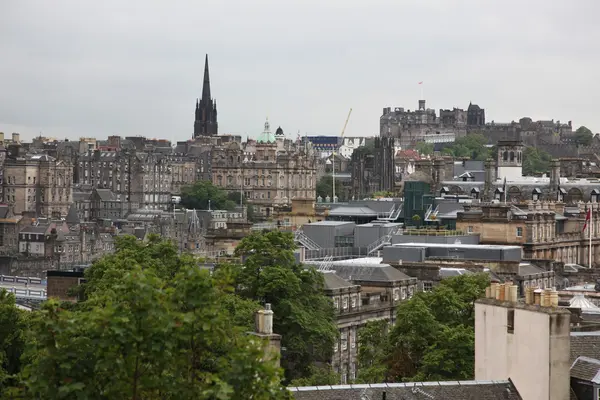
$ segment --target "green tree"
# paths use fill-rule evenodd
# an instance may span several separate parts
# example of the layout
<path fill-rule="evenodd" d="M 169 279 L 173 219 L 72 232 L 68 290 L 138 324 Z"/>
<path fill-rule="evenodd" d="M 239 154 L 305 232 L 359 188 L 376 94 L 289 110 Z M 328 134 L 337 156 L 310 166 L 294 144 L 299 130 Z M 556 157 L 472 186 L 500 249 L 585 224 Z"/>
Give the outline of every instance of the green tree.
<path fill-rule="evenodd" d="M 209 181 L 198 181 L 191 185 L 183 187 L 181 191 L 181 205 L 189 209 L 205 210 L 209 208 L 209 200 L 210 202 L 210 208 L 214 210 L 218 209 L 233 210 L 239 202 L 239 196 L 237 201 L 231 200 L 231 199 L 226 191 L 214 185 Z"/>
<path fill-rule="evenodd" d="M 4 398 L 8 388 L 13 386 L 18 385 L 18 374 L 20 373 L 22 364 L 21 359 L 25 345 L 25 335 L 28 328 L 29 315 L 16 307 L 15 296 L 4 289 L 0 289 L 0 398 Z"/>
<path fill-rule="evenodd" d="M 386 352 L 388 348 L 388 340 L 389 322 L 386 320 L 377 320 L 369 322 L 359 329 L 358 334 L 358 370 L 357 383 L 369 383 L 382 382 L 386 381 L 387 366 L 383 361 L 386 357 Z"/>
<path fill-rule="evenodd" d="M 316 183 L 316 194 L 324 199 L 328 196 L 331 198 L 333 194 L 333 176 L 324 176 Z M 336 178 L 336 196 L 338 197 L 338 201 L 347 201 L 347 199 L 343 189 L 343 184 L 341 180 Z"/>
<path fill-rule="evenodd" d="M 591 145 L 594 136 L 591 130 L 584 126 L 580 126 L 575 132 L 575 140 L 578 145 L 587 146 Z"/>
<path fill-rule="evenodd" d="M 339 335 L 334 319 L 334 311 L 330 300 L 324 293 L 324 279 L 322 274 L 313 268 L 305 268 L 296 262 L 293 250 L 295 246 L 292 234 L 276 231 L 254 233 L 242 239 L 234 253 L 244 259 L 244 266 L 238 266 L 235 273 L 238 292 L 243 297 L 257 301 L 271 304 L 274 311 L 274 331 L 282 335 L 282 346 L 285 350 L 282 355 L 282 365 L 289 380 L 311 376 L 313 371 L 310 367 L 315 363 L 327 362 L 332 356 L 333 346 Z"/>
<path fill-rule="evenodd" d="M 54 301 L 47 302 L 32 324 L 32 338 L 27 346 L 26 359 L 31 360 L 22 375 L 30 398 L 90 399 L 104 398 L 119 399 L 221 399 L 229 398 L 290 399 L 290 394 L 280 384 L 282 376 L 273 363 L 265 359 L 264 343 L 256 337 L 245 334 L 257 304 L 234 296 L 233 277 L 226 273 L 213 274 L 198 268 L 197 261 L 188 255 L 178 256 L 172 243 L 152 238 L 145 244 L 126 237 L 119 240 L 117 252 L 94 264 L 88 271 L 87 301 L 74 310 L 64 310 Z"/>
<path fill-rule="evenodd" d="M 551 155 L 544 151 L 535 147 L 528 147 L 530 146 L 524 148 L 523 155 L 523 174 L 526 176 L 540 175 L 548 172 L 550 167 L 550 163 L 552 159 Z"/>
<path fill-rule="evenodd" d="M 487 138 L 481 134 L 470 134 L 463 137 L 457 138 L 452 145 L 443 149 L 442 154 L 449 155 L 458 158 L 468 158 L 472 160 L 478 160 L 483 161 L 495 155 L 492 152 L 492 148 L 488 147 L 487 142 Z"/>
<path fill-rule="evenodd" d="M 489 282 L 488 274 L 469 274 L 442 280 L 431 292 L 419 292 L 409 300 L 401 303 L 397 311 L 396 323 L 389 332 L 376 324 L 368 325 L 359 332 L 359 368 L 359 378 L 361 382 L 372 383 L 384 380 L 393 381 L 466 380 L 474 378 L 474 301 L 483 295 Z"/>
<path fill-rule="evenodd" d="M 394 193 L 389 191 L 377 191 L 379 192 L 374 192 L 371 197 L 373 198 L 388 197 L 393 197 Z"/>
<path fill-rule="evenodd" d="M 434 154 L 434 145 L 431 143 L 422 142 L 418 142 L 415 147 L 415 148 L 420 154 L 425 156 Z"/>
<path fill-rule="evenodd" d="M 330 366 L 318 367 L 313 365 L 309 367 L 309 372 L 308 376 L 295 379 L 291 381 L 288 386 L 295 387 L 316 386 L 335 385 L 339 385 L 341 379 L 340 374 L 336 373 Z"/>

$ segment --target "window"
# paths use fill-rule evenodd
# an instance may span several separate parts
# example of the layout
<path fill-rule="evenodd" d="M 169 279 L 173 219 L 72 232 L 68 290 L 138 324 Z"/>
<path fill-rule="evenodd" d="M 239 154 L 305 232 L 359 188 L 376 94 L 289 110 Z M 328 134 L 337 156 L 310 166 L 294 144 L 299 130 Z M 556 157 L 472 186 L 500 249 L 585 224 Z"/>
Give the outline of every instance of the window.
<path fill-rule="evenodd" d="M 400 297 L 399 290 L 399 288 L 394 288 L 393 291 L 393 297 L 394 301 L 398 301 Z"/>
<path fill-rule="evenodd" d="M 404 300 L 406 299 L 406 294 L 407 292 L 406 287 L 402 287 L 401 290 L 401 299 Z"/>
<path fill-rule="evenodd" d="M 516 236 L 518 237 L 522 237 L 523 235 L 523 228 L 521 227 L 517 227 L 516 230 Z"/>
<path fill-rule="evenodd" d="M 423 284 L 423 291 L 431 291 L 433 287 L 433 282 L 431 281 L 424 281 Z"/>
<path fill-rule="evenodd" d="M 339 297 L 334 297 L 334 308 L 335 310 L 339 310 Z"/>
<path fill-rule="evenodd" d="M 356 295 L 352 295 L 351 298 L 351 308 L 355 308 L 357 304 L 357 299 Z"/>
<path fill-rule="evenodd" d="M 348 345 L 347 340 L 347 335 L 344 331 L 344 333 L 342 333 L 341 346 L 341 350 L 343 351 L 347 350 Z"/>
<path fill-rule="evenodd" d="M 507 313 L 507 332 L 510 333 L 514 333 L 514 309 L 510 309 Z"/>
<path fill-rule="evenodd" d="M 413 286 L 409 286 L 408 289 L 408 298 L 411 298 L 412 297 L 414 292 L 414 288 Z"/>
<path fill-rule="evenodd" d="M 356 346 L 356 332 L 354 329 L 350 331 L 350 342 L 351 348 L 355 348 Z"/>
<path fill-rule="evenodd" d="M 468 226 L 467 231 L 468 234 L 473 233 L 473 226 Z"/>
<path fill-rule="evenodd" d="M 334 345 L 334 353 L 337 353 L 338 351 L 338 349 L 339 345 L 337 341 Z"/>
<path fill-rule="evenodd" d="M 348 296 L 344 296 L 342 299 L 342 307 L 345 311 L 348 307 Z"/>

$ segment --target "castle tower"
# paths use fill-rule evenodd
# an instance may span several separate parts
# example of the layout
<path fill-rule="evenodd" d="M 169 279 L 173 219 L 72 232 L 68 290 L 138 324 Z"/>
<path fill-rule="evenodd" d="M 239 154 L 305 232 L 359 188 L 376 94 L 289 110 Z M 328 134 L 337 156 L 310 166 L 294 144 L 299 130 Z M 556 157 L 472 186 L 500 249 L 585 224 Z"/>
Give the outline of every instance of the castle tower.
<path fill-rule="evenodd" d="M 523 145 L 522 141 L 510 140 L 500 140 L 497 145 L 497 178 L 501 180 L 514 181 L 520 179 L 522 176 L 522 161 Z"/>
<path fill-rule="evenodd" d="M 195 114 L 194 133 L 193 137 L 196 138 L 202 136 L 214 136 L 218 134 L 217 111 L 216 100 L 211 99 L 210 81 L 209 76 L 208 57 L 206 54 L 205 62 L 204 77 L 202 93 L 201 99 L 197 99 L 196 104 Z"/>

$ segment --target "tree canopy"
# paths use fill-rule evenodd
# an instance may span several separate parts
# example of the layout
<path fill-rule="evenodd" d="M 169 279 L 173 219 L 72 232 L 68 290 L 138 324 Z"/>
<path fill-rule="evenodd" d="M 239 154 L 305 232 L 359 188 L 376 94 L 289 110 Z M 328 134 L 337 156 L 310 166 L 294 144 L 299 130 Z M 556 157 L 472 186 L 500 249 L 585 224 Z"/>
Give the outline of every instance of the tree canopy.
<path fill-rule="evenodd" d="M 474 301 L 483 295 L 489 282 L 487 274 L 469 274 L 442 280 L 431 292 L 419 292 L 409 300 L 401 303 L 398 308 L 395 326 L 390 328 L 383 322 L 369 323 L 359 331 L 359 372 L 358 381 L 363 382 L 451 380 L 465 380 L 472 379 L 474 374 Z"/>
<path fill-rule="evenodd" d="M 324 199 L 328 196 L 331 198 L 333 194 L 333 176 L 324 176 L 316 183 L 316 194 Z M 338 197 L 338 201 L 345 201 L 347 200 L 345 192 L 343 189 L 343 184 L 340 179 L 336 178 L 336 191 L 335 195 Z"/>
<path fill-rule="evenodd" d="M 210 208 L 214 210 L 218 209 L 225 210 L 233 210 L 239 202 L 239 194 L 229 194 L 224 190 L 214 185 L 209 181 L 197 181 L 192 185 L 184 186 L 181 191 L 181 205 L 189 209 L 205 210 L 209 208 L 209 200 L 210 202 Z"/>
<path fill-rule="evenodd" d="M 575 140 L 578 145 L 587 146 L 591 145 L 594 136 L 591 130 L 584 126 L 580 126 L 575 132 Z"/>
<path fill-rule="evenodd" d="M 290 399 L 290 394 L 281 384 L 282 374 L 272 361 L 265 359 L 264 343 L 255 336 L 246 334 L 252 323 L 253 313 L 261 306 L 256 302 L 235 296 L 232 277 L 224 271 L 212 274 L 198 267 L 198 261 L 189 255 L 178 255 L 174 245 L 153 235 L 145 243 L 130 237 L 118 238 L 116 253 L 97 262 L 86 271 L 85 301 L 69 307 L 52 300 L 45 303 L 41 311 L 33 313 L 24 354 L 20 359 L 27 361 L 18 375 L 21 383 L 14 385 L 24 398 L 101 399 L 225 399 L 229 398 Z M 0 319 L 5 314 L 0 307 Z"/>
<path fill-rule="evenodd" d="M 16 308 L 14 295 L 4 289 L 0 289 L 0 399 L 8 388 L 16 385 L 18 381 L 18 375 L 21 369 L 22 362 L 21 361 L 25 346 L 25 334 L 28 329 L 29 316 L 27 312 Z"/>
<path fill-rule="evenodd" d="M 419 142 L 415 145 L 415 148 L 420 154 L 425 156 L 434 154 L 434 147 L 433 143 Z"/>
<path fill-rule="evenodd" d="M 449 155 L 458 158 L 468 158 L 472 160 L 476 160 L 483 161 L 494 156 L 492 148 L 487 146 L 487 140 L 485 136 L 481 134 L 469 134 L 459 138 L 458 137 L 452 145 L 443 149 L 442 154 Z"/>
<path fill-rule="evenodd" d="M 523 152 L 523 175 L 527 176 L 538 175 L 544 174 L 549 172 L 552 156 L 548 153 L 542 150 L 535 147 L 527 146 Z"/>
<path fill-rule="evenodd" d="M 333 352 L 333 346 L 339 335 L 334 318 L 334 311 L 331 301 L 324 293 L 324 276 L 313 268 L 305 268 L 295 260 L 293 250 L 295 246 L 292 235 L 278 231 L 270 231 L 250 235 L 241 240 L 235 251 L 236 256 L 241 256 L 244 260 L 244 265 L 232 266 L 236 282 L 237 292 L 243 298 L 259 302 L 271 303 L 274 314 L 274 331 L 282 335 L 282 347 L 286 349 L 282 353 L 281 362 L 288 380 L 311 377 L 314 373 L 313 363 L 327 363 Z"/>

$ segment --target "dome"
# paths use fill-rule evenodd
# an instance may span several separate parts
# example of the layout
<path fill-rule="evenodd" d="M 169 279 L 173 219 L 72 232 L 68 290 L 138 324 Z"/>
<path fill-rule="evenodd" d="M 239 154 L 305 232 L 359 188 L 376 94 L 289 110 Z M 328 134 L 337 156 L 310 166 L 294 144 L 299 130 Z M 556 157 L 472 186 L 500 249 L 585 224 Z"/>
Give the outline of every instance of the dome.
<path fill-rule="evenodd" d="M 284 133 L 281 127 L 278 127 L 275 133 L 275 137 L 277 138 L 281 138 L 284 137 Z"/>
<path fill-rule="evenodd" d="M 267 117 L 267 119 L 264 126 L 264 130 L 259 136 L 257 142 L 260 143 L 273 143 L 276 141 L 274 136 L 270 130 L 270 126 L 269 122 Z"/>

